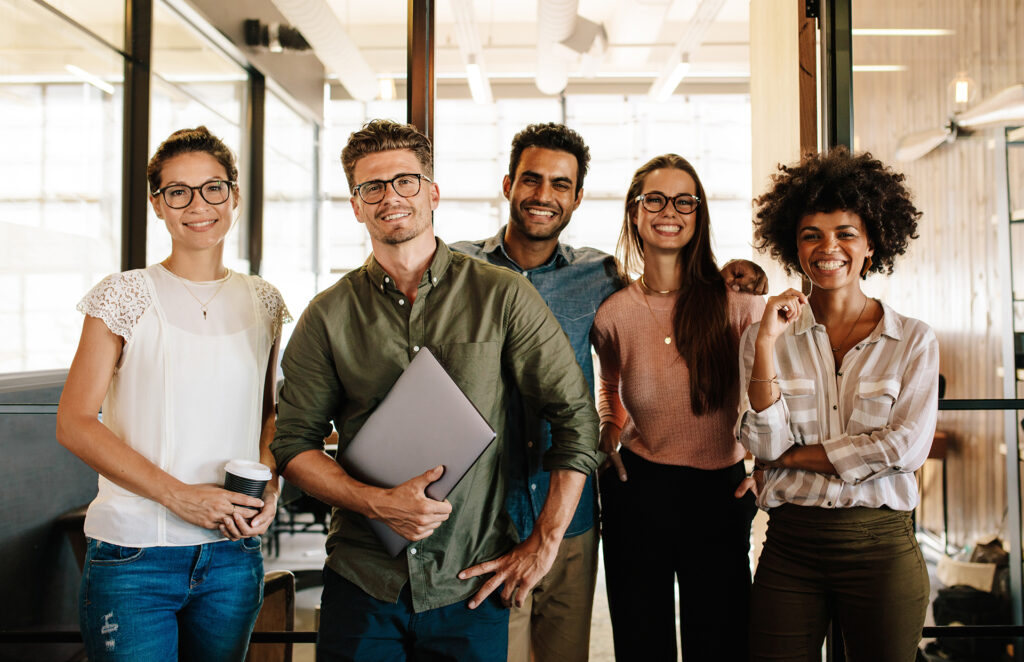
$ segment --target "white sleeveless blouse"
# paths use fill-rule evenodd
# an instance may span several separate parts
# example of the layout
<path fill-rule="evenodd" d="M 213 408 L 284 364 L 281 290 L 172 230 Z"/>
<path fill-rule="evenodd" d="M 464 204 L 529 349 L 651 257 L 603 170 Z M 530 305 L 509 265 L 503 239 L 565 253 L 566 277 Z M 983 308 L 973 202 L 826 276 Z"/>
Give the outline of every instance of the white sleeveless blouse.
<path fill-rule="evenodd" d="M 270 352 L 283 322 L 291 319 L 278 290 L 261 278 L 229 271 L 225 278 L 209 282 L 185 281 L 158 264 L 151 267 L 110 275 L 93 288 L 78 305 L 79 311 L 102 320 L 111 331 L 124 339 L 123 349 L 102 406 L 102 422 L 122 440 L 166 472 L 186 483 L 222 483 L 224 463 L 232 459 L 258 460 L 264 386 Z M 195 545 L 224 539 L 218 530 L 209 530 L 185 522 L 154 501 L 135 494 L 100 476 L 98 495 L 88 508 L 85 524 L 86 536 L 130 547 Z"/>

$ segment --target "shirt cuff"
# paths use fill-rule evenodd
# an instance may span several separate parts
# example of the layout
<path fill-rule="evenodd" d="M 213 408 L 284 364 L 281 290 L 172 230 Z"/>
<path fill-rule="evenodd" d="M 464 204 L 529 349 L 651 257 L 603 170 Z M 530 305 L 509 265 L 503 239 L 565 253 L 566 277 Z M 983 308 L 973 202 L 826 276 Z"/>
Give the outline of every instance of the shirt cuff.
<path fill-rule="evenodd" d="M 744 446 L 756 457 L 767 460 L 774 460 L 791 447 L 789 429 L 789 411 L 784 399 L 780 397 L 777 401 L 759 413 L 749 408 L 741 414 L 739 428 L 739 442 Z"/>

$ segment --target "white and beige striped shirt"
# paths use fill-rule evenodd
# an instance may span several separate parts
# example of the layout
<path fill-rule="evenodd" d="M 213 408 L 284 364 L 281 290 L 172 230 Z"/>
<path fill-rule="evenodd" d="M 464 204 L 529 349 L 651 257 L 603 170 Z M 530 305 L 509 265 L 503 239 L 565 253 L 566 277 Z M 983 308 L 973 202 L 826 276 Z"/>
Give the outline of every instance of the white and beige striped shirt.
<path fill-rule="evenodd" d="M 757 502 L 765 510 L 785 503 L 829 508 L 862 506 L 911 511 L 919 500 L 914 472 L 924 463 L 932 443 L 937 416 L 939 350 L 933 330 L 919 320 L 902 316 L 883 303 L 883 317 L 868 337 L 847 352 L 837 372 L 825 327 L 815 322 L 810 305 L 804 307 L 800 317 L 776 340 L 775 365 L 782 393 L 780 399 L 761 412 L 752 411 L 746 396 L 760 322 L 747 328 L 742 337 L 740 353 L 741 391 L 740 415 L 735 428 L 738 441 L 756 457 L 770 462 L 795 445 L 822 444 L 839 476 L 786 468 L 768 468 Z"/>

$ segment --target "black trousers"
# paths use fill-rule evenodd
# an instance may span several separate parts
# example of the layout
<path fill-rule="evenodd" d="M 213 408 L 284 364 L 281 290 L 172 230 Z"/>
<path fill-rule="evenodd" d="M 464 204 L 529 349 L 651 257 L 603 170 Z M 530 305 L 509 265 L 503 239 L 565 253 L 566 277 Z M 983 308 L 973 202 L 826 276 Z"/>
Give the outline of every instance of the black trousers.
<path fill-rule="evenodd" d="M 679 629 L 684 662 L 747 660 L 747 609 L 751 582 L 749 556 L 750 526 L 756 507 L 752 493 L 738 499 L 732 495 L 746 474 L 742 462 L 716 471 L 652 463 L 623 448 L 621 454 L 629 478 L 621 483 L 613 469 L 600 476 L 605 573 L 616 660 L 676 661 L 674 586 L 679 583 Z"/>

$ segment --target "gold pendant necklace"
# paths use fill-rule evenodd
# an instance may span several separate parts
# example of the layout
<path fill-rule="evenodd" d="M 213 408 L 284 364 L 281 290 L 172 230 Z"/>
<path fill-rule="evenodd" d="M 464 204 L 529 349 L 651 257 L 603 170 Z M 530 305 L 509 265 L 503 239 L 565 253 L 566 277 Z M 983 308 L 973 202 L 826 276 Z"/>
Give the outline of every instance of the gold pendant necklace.
<path fill-rule="evenodd" d="M 866 308 L 868 297 L 865 296 L 865 299 L 859 314 L 847 333 L 842 340 L 836 346 L 830 346 L 833 353 L 838 353 L 845 344 L 858 324 Z"/>
<path fill-rule="evenodd" d="M 204 302 L 196 296 L 188 286 L 185 279 L 167 269 L 170 273 L 176 277 L 191 297 L 199 303 L 204 321 L 207 319 L 208 311 L 208 306 L 218 295 L 226 283 L 230 278 L 230 272 L 225 276 L 213 294 L 208 300 Z"/>
<path fill-rule="evenodd" d="M 657 318 L 653 311 L 652 307 L 650 306 L 646 292 L 642 290 L 642 295 L 644 302 L 650 313 L 655 323 L 656 328 L 660 326 Z M 664 337 L 664 342 L 667 346 L 672 344 L 671 333 L 670 333 Z M 646 285 L 642 275 L 640 279 L 642 285 L 646 290 Z M 664 292 L 659 293 L 667 294 L 671 292 L 671 290 Z"/>

